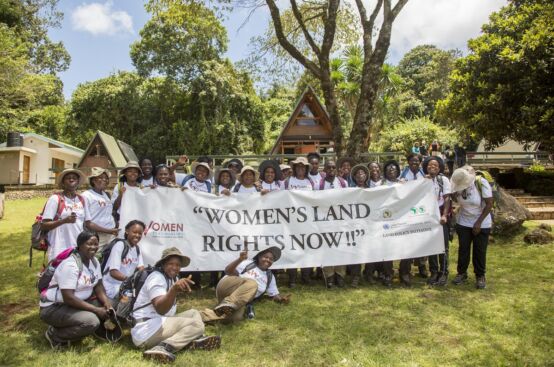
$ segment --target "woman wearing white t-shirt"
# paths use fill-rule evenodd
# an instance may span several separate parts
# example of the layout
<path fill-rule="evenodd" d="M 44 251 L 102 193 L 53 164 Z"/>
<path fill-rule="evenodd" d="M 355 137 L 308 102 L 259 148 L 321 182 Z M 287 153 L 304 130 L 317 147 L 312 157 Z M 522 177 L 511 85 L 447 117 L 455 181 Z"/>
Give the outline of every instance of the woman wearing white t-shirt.
<path fill-rule="evenodd" d="M 119 220 L 119 216 L 122 199 L 127 187 L 134 187 L 141 188 L 143 187 L 140 182 L 142 175 L 142 171 L 140 167 L 136 161 L 129 161 L 126 165 L 121 171 L 121 175 L 116 186 L 114 188 L 111 200 L 112 200 L 114 212 L 114 216 L 116 221 L 116 226 Z"/>
<path fill-rule="evenodd" d="M 155 181 L 154 183 L 155 178 L 154 176 L 152 160 L 148 158 L 143 158 L 139 161 L 139 165 L 143 174 L 141 179 L 141 183 L 143 187 L 148 187 L 154 185 Z"/>
<path fill-rule="evenodd" d="M 199 162 L 197 161 L 192 164 L 192 168 L 193 176 L 186 179 L 183 185 L 182 189 L 188 189 L 199 192 L 211 193 L 212 191 L 210 178 L 212 174 L 212 170 L 209 164 L 205 162 Z"/>
<path fill-rule="evenodd" d="M 492 189 L 486 179 L 476 175 L 472 167 L 467 165 L 455 170 L 451 178 L 453 198 L 459 204 L 460 208 L 457 219 L 456 230 L 458 234 L 459 244 L 457 275 L 452 282 L 457 285 L 466 282 L 468 278 L 467 271 L 470 260 L 470 253 L 473 252 L 472 260 L 476 279 L 476 288 L 483 290 L 486 286 L 486 254 L 492 223 L 491 213 L 493 205 Z"/>
<path fill-rule="evenodd" d="M 229 321 L 239 321 L 243 319 L 247 306 L 267 293 L 270 298 L 276 302 L 288 304 L 290 300 L 290 296 L 281 296 L 278 290 L 275 277 L 269 268 L 281 257 L 281 250 L 277 247 L 273 246 L 259 252 L 254 256 L 252 260 L 248 260 L 248 254 L 247 250 L 242 251 L 237 259 L 230 263 L 225 269 L 226 276 L 221 279 L 216 288 L 216 295 L 218 299 L 218 304 L 215 308 L 202 311 L 202 318 L 205 322 L 209 322 L 222 320 Z M 250 308 L 248 317 L 253 319 L 253 308 Z"/>
<path fill-rule="evenodd" d="M 82 232 L 85 219 L 87 215 L 87 207 L 84 198 L 76 192 L 78 187 L 84 183 L 85 179 L 84 175 L 78 170 L 72 169 L 62 171 L 57 178 L 58 185 L 64 191 L 50 196 L 46 204 L 42 215 L 41 230 L 48 231 L 47 238 L 49 244 L 48 251 L 48 261 L 54 259 L 58 254 L 67 249 L 75 246 L 78 235 Z"/>
<path fill-rule="evenodd" d="M 234 171 L 228 168 L 224 168 L 217 170 L 214 177 L 214 181 L 216 185 L 216 195 L 230 195 L 231 191 L 235 184 L 236 180 L 235 176 Z"/>
<path fill-rule="evenodd" d="M 369 170 L 369 177 L 368 184 L 369 188 L 371 188 L 379 186 L 382 184 L 382 180 L 380 168 L 379 164 L 375 162 L 371 162 L 367 166 Z"/>
<path fill-rule="evenodd" d="M 109 170 L 98 167 L 92 167 L 88 180 L 91 188 L 82 194 L 84 198 L 87 209 L 87 215 L 85 218 L 85 227 L 96 232 L 99 236 L 99 248 L 98 253 L 102 253 L 102 248 L 109 243 L 117 235 L 118 230 L 115 226 L 115 221 L 113 217 L 113 206 L 110 198 L 105 191 L 111 175 Z"/>
<path fill-rule="evenodd" d="M 252 167 L 247 165 L 243 167 L 240 173 L 237 178 L 238 182 L 234 187 L 232 191 L 234 193 L 244 194 L 251 193 L 256 193 L 261 191 L 260 186 L 256 183 L 259 179 L 259 175 L 257 171 Z"/>
<path fill-rule="evenodd" d="M 278 179 L 282 174 L 278 162 L 274 160 L 264 160 L 260 165 L 259 170 L 259 174 L 261 185 L 261 194 L 264 195 L 270 192 L 277 191 L 284 189 L 283 185 Z"/>
<path fill-rule="evenodd" d="M 131 332 L 133 343 L 140 348 L 150 348 L 143 352 L 144 358 L 149 358 L 164 362 L 172 362 L 176 359 L 174 353 L 186 347 L 190 350 L 200 349 L 209 350 L 220 346 L 221 340 L 219 336 L 203 336 L 205 325 L 199 312 L 193 309 L 177 314 L 176 309 L 176 301 L 177 293 L 186 292 L 191 292 L 191 287 L 195 283 L 188 278 L 178 279 L 180 269 L 189 265 L 190 259 L 182 254 L 177 248 L 173 247 L 164 250 L 161 258 L 155 265 L 156 270 L 149 275 L 143 285 L 137 297 L 132 315 L 136 323 Z"/>
<path fill-rule="evenodd" d="M 109 312 L 114 312 L 111 303 L 104 290 L 100 265 L 95 258 L 98 247 L 98 238 L 95 232 L 82 231 L 77 238 L 77 248 L 72 254 L 58 265 L 47 289 L 41 293 L 40 306 L 40 318 L 49 325 L 45 335 L 54 350 L 69 346 L 70 342 L 77 341 L 91 334 L 100 326 L 100 322 L 109 318 Z M 93 295 L 97 297 L 95 301 L 90 300 Z"/>
<path fill-rule="evenodd" d="M 107 296 L 115 301 L 118 301 L 119 290 L 121 283 L 135 272 L 135 270 L 142 270 L 144 266 L 143 258 L 138 245 L 142 237 L 145 227 L 144 223 L 138 220 L 132 220 L 125 227 L 124 239 L 120 239 L 114 244 L 112 248 L 104 270 L 104 277 L 103 281 Z M 112 302 L 114 304 L 117 302 Z"/>
<path fill-rule="evenodd" d="M 432 180 L 435 193 L 440 213 L 440 223 L 443 229 L 443 234 L 445 253 L 443 254 L 429 256 L 429 266 L 431 274 L 427 284 L 431 285 L 446 286 L 448 278 L 449 236 L 449 220 L 451 204 L 450 200 L 451 188 L 450 181 L 444 174 L 445 165 L 443 160 L 439 157 L 435 156 L 431 156 L 426 158 L 422 165 L 423 172 L 425 173 L 426 177 Z"/>
<path fill-rule="evenodd" d="M 316 189 L 312 180 L 308 177 L 308 173 L 311 167 L 306 157 L 297 157 L 294 161 L 290 162 L 292 166 L 292 176 L 285 179 L 284 184 L 285 190 L 291 190 L 312 191 Z M 308 285 L 312 284 L 311 276 L 313 268 L 301 268 L 301 282 Z M 288 269 L 286 270 L 289 280 L 288 284 L 290 288 L 295 288 L 297 279 L 297 269 Z"/>

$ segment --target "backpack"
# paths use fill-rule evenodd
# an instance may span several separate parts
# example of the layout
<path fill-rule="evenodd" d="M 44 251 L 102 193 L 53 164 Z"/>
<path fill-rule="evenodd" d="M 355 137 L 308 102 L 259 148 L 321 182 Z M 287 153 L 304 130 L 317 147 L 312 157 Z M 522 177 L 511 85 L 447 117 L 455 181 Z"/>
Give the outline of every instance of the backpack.
<path fill-rule="evenodd" d="M 234 187 L 232 191 L 232 192 L 237 193 L 239 192 L 241 185 L 240 183 L 237 183 Z M 259 186 L 255 185 L 256 191 L 259 192 L 261 191 L 261 188 Z"/>
<path fill-rule="evenodd" d="M 153 272 L 157 271 L 163 274 L 162 269 L 150 266 L 149 266 L 141 270 L 136 269 L 134 273 L 121 283 L 119 293 L 120 300 L 117 306 L 116 314 L 117 318 L 123 322 L 123 324 L 131 328 L 135 326 L 137 322 L 133 316 L 133 312 L 146 307 L 153 303 L 149 302 L 135 309 L 134 306 L 140 292 L 147 279 Z M 167 283 L 167 287 L 166 291 L 169 291 L 170 284 L 169 283 L 169 279 L 165 276 Z"/>
<path fill-rule="evenodd" d="M 193 175 L 187 175 L 182 181 L 181 186 L 184 187 L 186 183 L 196 177 Z M 211 183 L 209 180 L 205 180 L 204 182 L 206 185 L 209 194 L 210 192 L 211 194 Z"/>
<path fill-rule="evenodd" d="M 493 209 L 499 197 L 499 193 L 498 186 L 493 177 L 488 171 L 480 170 L 476 170 L 475 173 L 476 175 L 475 184 L 479 193 L 482 199 L 483 184 L 480 178 L 484 178 L 488 182 L 491 187 L 493 200 Z"/>
<path fill-rule="evenodd" d="M 124 247 L 121 256 L 121 261 L 123 261 L 129 252 L 131 248 L 129 244 L 126 239 L 115 238 L 107 245 L 103 248 L 101 254 L 100 259 L 102 275 L 104 276 L 108 273 L 110 269 L 106 267 L 113 248 L 118 241 L 123 241 Z M 137 256 L 140 255 L 140 248 L 137 246 L 135 246 L 137 250 Z"/>
<path fill-rule="evenodd" d="M 41 298 L 44 298 L 47 290 L 53 288 L 57 288 L 59 285 L 50 285 L 50 283 L 56 270 L 61 263 L 68 258 L 73 257 L 78 267 L 79 271 L 77 278 L 77 283 L 83 271 L 83 265 L 81 257 L 78 253 L 76 248 L 72 247 L 65 250 L 59 253 L 55 258 L 50 261 L 44 269 L 39 275 L 36 285 Z M 95 258 L 92 258 L 91 260 L 96 268 L 97 262 Z"/>
<path fill-rule="evenodd" d="M 345 188 L 348 187 L 348 183 L 341 177 L 337 176 L 341 188 Z M 325 178 L 322 178 L 319 183 L 319 190 L 324 190 L 325 184 Z"/>
<path fill-rule="evenodd" d="M 289 185 L 290 177 L 289 177 L 284 181 L 284 186 L 286 191 L 287 190 L 289 189 Z M 312 187 L 312 191 L 313 190 L 315 189 L 315 185 L 312 179 L 308 176 L 306 176 L 306 179 L 308 179 Z"/>
<path fill-rule="evenodd" d="M 262 297 L 267 291 L 273 278 L 273 274 L 271 270 L 268 269 L 266 272 L 267 279 L 266 288 L 260 295 L 260 296 L 254 298 L 250 303 L 250 304 L 256 301 Z M 243 274 L 257 267 L 257 266 L 256 262 L 252 261 L 254 262 L 249 263 L 240 274 Z"/>
<path fill-rule="evenodd" d="M 45 256 L 49 246 L 47 237 L 48 231 L 41 230 L 41 226 L 46 205 L 46 202 L 40 214 L 36 216 L 35 221 L 32 226 L 31 231 L 31 244 L 29 252 L 29 267 L 32 267 L 32 260 L 33 250 L 43 251 Z M 58 198 L 58 203 L 56 213 L 52 220 L 58 220 L 65 209 L 65 203 L 64 196 L 59 193 L 55 194 Z M 85 203 L 84 198 L 78 194 L 76 195 L 79 199 L 84 209 Z"/>

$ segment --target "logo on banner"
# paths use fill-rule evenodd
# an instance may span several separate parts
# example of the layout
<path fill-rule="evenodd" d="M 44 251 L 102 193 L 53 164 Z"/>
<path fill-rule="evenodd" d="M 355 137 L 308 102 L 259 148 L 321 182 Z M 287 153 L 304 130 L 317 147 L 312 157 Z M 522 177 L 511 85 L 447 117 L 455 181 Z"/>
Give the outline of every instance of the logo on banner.
<path fill-rule="evenodd" d="M 184 227 L 183 223 L 162 223 L 155 221 L 150 221 L 145 228 L 144 235 L 149 237 L 158 238 L 184 238 Z"/>
<path fill-rule="evenodd" d="M 414 207 L 410 208 L 410 213 L 415 216 L 416 215 L 421 215 L 426 214 L 426 209 L 424 206 L 420 206 L 418 207 Z"/>
<path fill-rule="evenodd" d="M 392 212 L 390 209 L 384 209 L 382 212 L 382 216 L 384 219 L 388 219 L 391 218 L 393 213 Z"/>

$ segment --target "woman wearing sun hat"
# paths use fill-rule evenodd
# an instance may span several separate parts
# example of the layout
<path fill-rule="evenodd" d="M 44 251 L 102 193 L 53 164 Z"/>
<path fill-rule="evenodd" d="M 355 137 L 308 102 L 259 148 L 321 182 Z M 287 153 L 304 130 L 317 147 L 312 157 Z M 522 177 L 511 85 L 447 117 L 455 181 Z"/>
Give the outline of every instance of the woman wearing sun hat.
<path fill-rule="evenodd" d="M 111 200 L 112 200 L 114 212 L 114 217 L 117 223 L 119 220 L 119 215 L 122 198 L 124 193 L 128 187 L 136 187 L 140 188 L 144 187 L 140 183 L 140 179 L 142 176 L 142 171 L 139 165 L 136 161 L 128 161 L 125 167 L 121 170 L 120 174 L 121 174 L 117 184 L 114 188 Z"/>
<path fill-rule="evenodd" d="M 136 323 L 131 332 L 133 343 L 140 348 L 148 349 L 143 353 L 145 358 L 149 358 L 164 362 L 172 362 L 176 359 L 174 353 L 186 347 L 188 350 L 201 349 L 209 350 L 220 346 L 221 340 L 219 336 L 204 336 L 204 323 L 199 312 L 193 309 L 177 314 L 176 309 L 176 302 L 177 294 L 183 292 L 191 292 L 191 287 L 194 283 L 189 278 L 178 279 L 180 269 L 190 264 L 190 259 L 182 254 L 175 246 L 164 250 L 161 258 L 155 265 L 156 270 L 151 273 L 147 278 L 138 294 L 132 315 Z"/>
<path fill-rule="evenodd" d="M 256 184 L 259 179 L 259 173 L 252 167 L 247 165 L 243 167 L 240 173 L 237 178 L 238 181 L 231 192 L 242 194 L 249 193 L 253 193 L 260 192 L 261 190 L 260 186 Z"/>
<path fill-rule="evenodd" d="M 234 186 L 236 182 L 236 177 L 234 171 L 229 168 L 222 168 L 217 170 L 214 177 L 215 187 L 215 193 L 219 195 L 223 194 L 226 195 L 230 195 L 230 192 Z"/>
<path fill-rule="evenodd" d="M 87 210 L 85 199 L 77 193 L 77 189 L 85 182 L 85 177 L 82 172 L 76 169 L 66 169 L 57 176 L 56 182 L 59 188 L 64 191 L 51 195 L 47 201 L 42 214 L 41 231 L 48 231 L 47 237 L 49 245 L 48 252 L 48 261 L 52 260 L 61 252 L 68 248 L 75 246 L 78 235 L 82 232 Z"/>
<path fill-rule="evenodd" d="M 486 179 L 476 175 L 474 169 L 467 165 L 455 170 L 451 177 L 452 198 L 459 204 L 460 208 L 457 218 L 456 230 L 458 234 L 459 244 L 457 275 L 452 282 L 457 285 L 464 283 L 468 280 L 467 270 L 469 266 L 471 251 L 472 253 L 472 261 L 476 278 L 476 287 L 483 290 L 486 286 L 486 254 L 492 223 L 491 212 L 493 205 L 492 189 Z"/>
<path fill-rule="evenodd" d="M 202 311 L 202 317 L 205 322 L 224 320 L 231 321 L 238 321 L 242 320 L 248 305 L 260 298 L 266 293 L 273 300 L 280 303 L 288 303 L 291 296 L 281 296 L 278 290 L 275 278 L 269 268 L 281 258 L 281 250 L 277 247 L 273 246 L 265 249 L 257 253 L 252 260 L 248 260 L 248 251 L 245 250 L 240 253 L 239 257 L 228 265 L 225 270 L 226 275 L 218 284 L 216 290 L 216 295 L 218 300 L 218 304 L 215 308 Z M 253 318 L 252 312 L 249 316 L 249 318 Z"/>
<path fill-rule="evenodd" d="M 104 246 L 108 244 L 118 234 L 118 230 L 115 226 L 115 221 L 112 214 L 113 210 L 113 205 L 105 190 L 107 186 L 111 175 L 109 170 L 99 167 L 92 167 L 88 180 L 91 188 L 81 194 L 85 199 L 88 214 L 85 218 L 85 227 L 96 232 L 99 237 L 99 246 L 98 253 L 101 253 Z"/>

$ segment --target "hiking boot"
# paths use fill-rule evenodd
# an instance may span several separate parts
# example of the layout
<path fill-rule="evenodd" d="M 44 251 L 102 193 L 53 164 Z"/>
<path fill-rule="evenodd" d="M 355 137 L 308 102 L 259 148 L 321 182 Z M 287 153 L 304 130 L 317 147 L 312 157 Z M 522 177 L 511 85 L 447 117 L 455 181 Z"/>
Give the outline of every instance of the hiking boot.
<path fill-rule="evenodd" d="M 425 279 L 428 278 L 428 273 L 425 265 L 419 265 L 418 268 L 418 274 L 420 277 Z"/>
<path fill-rule="evenodd" d="M 409 287 L 411 286 L 411 281 L 410 274 L 402 274 L 404 275 L 400 275 L 400 280 L 403 285 Z"/>
<path fill-rule="evenodd" d="M 193 341 L 188 345 L 187 349 L 190 350 L 211 350 L 219 348 L 221 344 L 221 337 L 219 336 L 203 336 Z"/>
<path fill-rule="evenodd" d="M 66 348 L 70 346 L 70 342 L 69 341 L 65 342 L 55 342 L 51 334 L 53 327 L 49 326 L 46 331 L 45 333 L 45 337 L 50 344 L 51 348 L 56 351 Z"/>
<path fill-rule="evenodd" d="M 345 287 L 345 283 L 343 278 L 340 275 L 336 274 L 335 277 L 336 283 L 338 288 L 343 288 Z"/>
<path fill-rule="evenodd" d="M 446 286 L 447 284 L 448 278 L 448 274 L 442 273 L 444 274 L 441 274 L 437 281 L 435 285 L 440 286 Z"/>
<path fill-rule="evenodd" d="M 456 285 L 459 285 L 466 282 L 468 278 L 467 273 L 462 273 L 464 274 L 457 274 L 452 283 Z"/>
<path fill-rule="evenodd" d="M 225 303 L 227 302 L 217 305 L 214 309 L 214 311 L 217 316 L 226 318 L 231 316 L 235 311 L 237 308 L 237 306 L 231 303 Z"/>
<path fill-rule="evenodd" d="M 433 272 L 432 271 L 431 275 L 427 281 L 427 284 L 432 286 L 437 284 L 439 277 L 439 273 Z"/>
<path fill-rule="evenodd" d="M 391 287 L 392 285 L 392 276 L 388 275 L 384 275 L 382 282 L 385 287 Z"/>
<path fill-rule="evenodd" d="M 163 363 L 171 363 L 175 361 L 175 356 L 169 349 L 167 344 L 162 343 L 150 349 L 143 352 L 143 357 L 145 358 L 154 360 Z"/>
<path fill-rule="evenodd" d="M 478 276 L 476 280 L 476 288 L 479 289 L 485 289 L 486 287 L 486 280 L 485 276 Z"/>
<path fill-rule="evenodd" d="M 351 286 L 355 288 L 358 288 L 359 286 L 360 277 L 358 276 L 354 276 L 352 279 Z"/>

